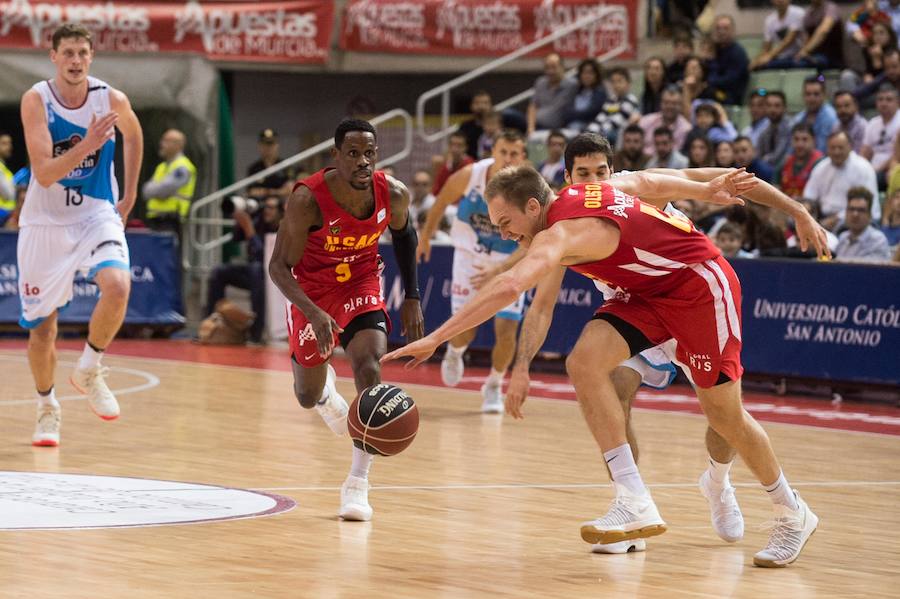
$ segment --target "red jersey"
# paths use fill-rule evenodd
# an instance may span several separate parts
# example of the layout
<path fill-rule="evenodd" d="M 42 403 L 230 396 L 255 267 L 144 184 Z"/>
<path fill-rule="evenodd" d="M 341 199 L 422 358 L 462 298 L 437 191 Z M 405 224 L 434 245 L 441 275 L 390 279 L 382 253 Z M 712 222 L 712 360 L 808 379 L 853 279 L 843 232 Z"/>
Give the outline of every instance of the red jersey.
<path fill-rule="evenodd" d="M 669 276 L 689 267 L 716 258 L 721 253 L 704 234 L 696 229 L 690 221 L 664 212 L 603 182 L 573 185 L 562 190 L 549 209 L 547 217 L 548 227 L 561 220 L 589 217 L 602 218 L 614 223 L 620 229 L 620 241 L 614 253 L 603 260 L 570 266 L 572 270 L 626 292 L 633 292 L 646 297 L 670 294 L 679 284 L 680 276 Z"/>

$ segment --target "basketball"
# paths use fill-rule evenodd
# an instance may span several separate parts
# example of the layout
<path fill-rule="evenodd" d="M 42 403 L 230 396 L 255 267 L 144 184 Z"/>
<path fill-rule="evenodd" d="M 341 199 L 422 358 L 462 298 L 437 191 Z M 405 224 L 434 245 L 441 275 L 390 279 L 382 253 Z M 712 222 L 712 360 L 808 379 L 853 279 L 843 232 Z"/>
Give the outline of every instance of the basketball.
<path fill-rule="evenodd" d="M 418 409 L 412 398 L 404 391 L 397 386 L 386 384 L 378 384 L 364 390 L 351 404 L 347 418 L 348 430 L 355 446 L 371 454 L 387 456 L 395 455 L 409 446 L 415 438 L 419 423 Z"/>

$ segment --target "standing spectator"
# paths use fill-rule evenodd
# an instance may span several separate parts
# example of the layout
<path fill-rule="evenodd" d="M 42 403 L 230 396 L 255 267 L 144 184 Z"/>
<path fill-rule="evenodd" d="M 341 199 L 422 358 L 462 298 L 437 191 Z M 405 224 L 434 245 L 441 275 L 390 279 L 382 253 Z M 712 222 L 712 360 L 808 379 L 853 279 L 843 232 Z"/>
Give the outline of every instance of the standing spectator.
<path fill-rule="evenodd" d="M 805 109 L 796 115 L 791 124 L 805 123 L 811 126 L 815 134 L 817 148 L 824 152 L 827 146 L 827 141 L 838 120 L 835 110 L 825 99 L 825 86 L 824 77 L 820 76 L 810 77 L 804 81 L 803 92 Z"/>
<path fill-rule="evenodd" d="M 482 122 L 483 126 L 483 132 L 478 140 L 478 154 L 475 156 L 478 160 L 491 157 L 494 140 L 502 128 L 502 114 L 492 110 L 492 111 L 485 115 Z"/>
<path fill-rule="evenodd" d="M 176 129 L 169 129 L 162 136 L 159 147 L 159 155 L 163 160 L 156 168 L 150 180 L 142 185 L 142 194 L 146 202 L 146 220 L 149 227 L 156 230 L 167 230 L 175 232 L 181 238 L 181 223 L 187 216 L 195 190 L 197 175 L 196 167 L 183 153 L 186 142 L 185 134 Z"/>
<path fill-rule="evenodd" d="M 867 125 L 862 149 L 860 153 L 864 158 L 871 161 L 878 178 L 879 189 L 887 189 L 887 182 L 888 168 L 890 164 L 895 140 L 900 136 L 900 112 L 898 104 L 898 90 L 889 84 L 884 84 L 878 92 L 876 100 L 876 107 L 879 114 L 871 119 Z"/>
<path fill-rule="evenodd" d="M 658 128 L 662 127 L 670 130 L 676 147 L 682 147 L 686 138 L 692 127 L 690 121 L 681 113 L 682 105 L 682 92 L 675 86 L 669 86 L 663 91 L 660 112 L 645 114 L 640 118 L 639 123 L 648 138 L 645 142 L 645 153 L 652 154 L 655 149 L 655 133 Z"/>
<path fill-rule="evenodd" d="M 718 104 L 705 103 L 696 107 L 696 124 L 687 137 L 681 149 L 682 152 L 688 152 L 691 142 L 697 138 L 704 138 L 715 144 L 721 141 L 732 141 L 739 135 L 729 120 L 722 106 Z"/>
<path fill-rule="evenodd" d="M 885 51 L 883 61 L 884 71 L 870 82 L 855 89 L 853 93 L 859 103 L 865 107 L 871 107 L 876 93 L 881 87 L 885 83 L 892 85 L 900 92 L 900 50 L 895 48 Z"/>
<path fill-rule="evenodd" d="M 881 225 L 881 229 L 887 238 L 890 246 L 895 246 L 900 245 L 900 187 L 888 195 L 887 199 L 884 206 L 884 212 Z"/>
<path fill-rule="evenodd" d="M 17 200 L 16 187 L 14 183 L 14 175 L 5 162 L 12 156 L 13 147 L 12 138 L 9 133 L 0 133 L 0 227 L 2 227 L 16 209 Z"/>
<path fill-rule="evenodd" d="M 722 168 L 735 168 L 735 154 L 733 142 L 727 141 L 722 141 L 714 146 L 714 150 L 715 166 Z"/>
<path fill-rule="evenodd" d="M 839 9 L 833 2 L 824 0 L 811 0 L 810 6 L 805 12 L 802 23 L 806 38 L 805 42 L 794 58 L 794 66 L 800 68 L 813 67 L 819 69 L 836 69 L 841 67 L 843 63 L 843 28 Z"/>
<path fill-rule="evenodd" d="M 622 143 L 620 151 L 615 152 L 613 159 L 613 172 L 632 171 L 637 171 L 645 169 L 651 157 L 644 152 L 644 130 L 636 124 L 632 124 L 625 128 L 622 138 Z"/>
<path fill-rule="evenodd" d="M 616 67 L 609 70 L 607 78 L 609 82 L 610 92 L 600 111 L 596 116 L 594 122 L 588 125 L 588 130 L 601 134 L 608 139 L 612 146 L 620 145 L 620 134 L 624 128 L 635 123 L 640 117 L 637 98 L 630 91 L 631 78 L 628 70 L 622 67 Z"/>
<path fill-rule="evenodd" d="M 653 145 L 655 152 L 654 156 L 646 166 L 646 168 L 663 168 L 680 169 L 687 168 L 688 164 L 688 159 L 675 149 L 676 145 L 674 139 L 672 131 L 667 127 L 661 126 L 654 130 L 653 135 Z"/>
<path fill-rule="evenodd" d="M 409 207 L 409 218 L 418 229 L 418 218 L 421 213 L 427 213 L 435 202 L 435 197 L 432 191 L 432 177 L 428 171 L 420 169 L 414 173 L 410 191 L 412 192 Z"/>
<path fill-rule="evenodd" d="M 853 187 L 847 191 L 846 210 L 846 222 L 847 230 L 839 235 L 835 259 L 839 261 L 864 262 L 889 262 L 892 258 L 887 238 L 883 233 L 871 225 L 872 216 L 873 196 L 870 190 L 864 187 Z"/>
<path fill-rule="evenodd" d="M 577 82 L 565 77 L 565 69 L 561 57 L 555 53 L 551 53 L 544 58 L 544 74 L 536 79 L 534 86 L 534 94 L 528 107 L 527 116 L 527 133 L 530 138 L 537 131 L 561 128 L 564 124 L 565 112 L 577 90 Z"/>
<path fill-rule="evenodd" d="M 832 129 L 832 133 L 840 131 L 845 132 L 850 140 L 853 151 L 859 153 L 862 148 L 867 122 L 859 113 L 858 104 L 853 94 L 845 90 L 834 93 L 834 106 L 838 117 L 838 121 Z"/>
<path fill-rule="evenodd" d="M 687 60 L 694 54 L 694 48 L 693 39 L 689 32 L 680 32 L 672 38 L 673 50 L 673 57 L 671 62 L 666 65 L 666 84 L 676 84 L 684 79 L 684 71 Z"/>
<path fill-rule="evenodd" d="M 741 135 L 745 136 L 751 139 L 755 147 L 760 147 L 760 138 L 762 134 L 768 127 L 770 122 L 767 116 L 767 90 L 763 89 L 757 89 L 751 94 L 749 102 L 749 111 L 751 122 L 741 131 Z"/>
<path fill-rule="evenodd" d="M 747 171 L 752 173 L 762 180 L 771 183 L 774 177 L 774 172 L 773 167 L 756 157 L 755 153 L 755 149 L 749 138 L 745 137 L 738 137 L 733 143 L 736 166 L 746 168 Z"/>
<path fill-rule="evenodd" d="M 743 47 L 735 41 L 735 20 L 729 15 L 721 15 L 716 17 L 712 36 L 715 47 L 714 57 L 710 60 L 707 66 L 707 83 L 714 91 L 722 103 L 731 105 L 742 104 L 749 79 L 749 59 Z"/>
<path fill-rule="evenodd" d="M 877 196 L 876 174 L 870 162 L 851 150 L 850 143 L 844 132 L 833 133 L 828 142 L 827 158 L 822 159 L 813 169 L 803 192 L 803 197 L 818 204 L 820 216 L 820 222 L 826 229 L 833 230 L 843 221 L 846 206 L 848 190 L 854 187 L 864 187 L 870 191 L 873 197 Z M 877 221 L 880 217 L 880 205 L 875 201 L 872 205 L 872 218 Z"/>
<path fill-rule="evenodd" d="M 697 137 L 692 140 L 688 149 L 689 168 L 701 168 L 713 166 L 714 155 L 713 145 L 707 138 L 701 137 Z"/>
<path fill-rule="evenodd" d="M 825 155 L 815 148 L 813 131 L 808 125 L 801 123 L 794 126 L 792 130 L 792 152 L 779 167 L 776 173 L 774 184 L 782 190 L 785 194 L 798 201 L 802 199 L 804 189 L 808 181 L 813 168 Z"/>
<path fill-rule="evenodd" d="M 771 0 L 775 10 L 766 17 L 764 24 L 764 41 L 761 53 L 750 62 L 750 70 L 769 68 L 790 68 L 793 64 L 793 59 L 801 47 L 804 12 L 802 8 L 791 5 L 790 0 Z"/>
<path fill-rule="evenodd" d="M 275 195 L 285 200 L 290 194 L 295 180 L 293 172 L 286 169 L 271 174 L 250 186 L 247 193 L 249 197 L 260 200 L 271 195 Z M 282 160 L 279 154 L 278 134 L 272 128 L 266 128 L 259 133 L 257 146 L 260 158 L 248 167 L 247 175 L 251 176 L 276 164 Z"/>
<path fill-rule="evenodd" d="M 207 293 L 206 316 L 212 314 L 218 301 L 225 297 L 226 287 L 231 286 L 250 291 L 252 309 L 256 317 L 250 329 L 250 343 L 262 343 L 266 318 L 264 251 L 266 234 L 276 233 L 283 213 L 281 196 L 273 194 L 263 199 L 261 207 L 253 216 L 242 210 L 235 210 L 233 216 L 235 223 L 233 230 L 233 241 L 247 241 L 247 264 L 225 264 L 215 267 L 210 276 Z"/>
<path fill-rule="evenodd" d="M 786 115 L 786 102 L 785 95 L 780 91 L 769 91 L 766 98 L 767 106 L 767 115 L 770 125 L 761 135 L 758 145 L 758 152 L 762 160 L 773 166 L 780 163 L 789 150 L 792 126 L 790 119 Z"/>
<path fill-rule="evenodd" d="M 562 188 L 565 183 L 565 166 L 564 157 L 567 140 L 566 136 L 558 130 L 552 130 L 548 135 L 546 144 L 547 150 L 547 159 L 543 162 L 539 164 L 537 169 L 548 184 L 556 191 Z"/>
<path fill-rule="evenodd" d="M 595 59 L 589 58 L 581 61 L 578 66 L 577 71 L 578 88 L 565 111 L 565 129 L 575 135 L 582 132 L 594 119 L 600 111 L 606 99 L 606 95 L 600 66 Z"/>
<path fill-rule="evenodd" d="M 743 228 L 733 222 L 725 221 L 717 230 L 714 238 L 715 244 L 725 258 L 754 258 L 753 254 L 742 249 L 743 241 Z"/>
<path fill-rule="evenodd" d="M 449 136 L 447 153 L 437 173 L 432 191 L 434 195 L 438 194 L 446 181 L 451 175 L 460 169 L 474 162 L 473 158 L 466 153 L 467 144 L 466 135 L 460 131 L 456 131 Z"/>
<path fill-rule="evenodd" d="M 666 71 L 663 59 L 656 57 L 651 57 L 645 62 L 644 69 L 644 91 L 641 99 L 640 110 L 641 114 L 645 115 L 657 112 L 661 110 L 662 102 L 662 96 L 666 87 Z"/>

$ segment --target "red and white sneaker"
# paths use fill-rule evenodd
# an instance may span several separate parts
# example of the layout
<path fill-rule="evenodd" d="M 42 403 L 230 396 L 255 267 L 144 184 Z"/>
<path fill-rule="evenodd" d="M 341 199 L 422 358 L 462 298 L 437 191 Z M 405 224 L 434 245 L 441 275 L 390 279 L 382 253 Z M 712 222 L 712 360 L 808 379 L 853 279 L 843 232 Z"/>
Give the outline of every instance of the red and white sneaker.
<path fill-rule="evenodd" d="M 70 378 L 70 382 L 79 393 L 87 395 L 89 404 L 93 412 L 103 420 L 113 420 L 119 417 L 120 411 L 117 400 L 106 384 L 105 378 L 109 373 L 109 367 L 98 365 L 92 368 L 84 369 L 76 367 Z"/>
<path fill-rule="evenodd" d="M 58 406 L 39 406 L 37 412 L 37 418 L 35 430 L 32 439 L 32 445 L 44 447 L 55 447 L 59 445 L 60 439 L 61 417 L 61 408 Z"/>

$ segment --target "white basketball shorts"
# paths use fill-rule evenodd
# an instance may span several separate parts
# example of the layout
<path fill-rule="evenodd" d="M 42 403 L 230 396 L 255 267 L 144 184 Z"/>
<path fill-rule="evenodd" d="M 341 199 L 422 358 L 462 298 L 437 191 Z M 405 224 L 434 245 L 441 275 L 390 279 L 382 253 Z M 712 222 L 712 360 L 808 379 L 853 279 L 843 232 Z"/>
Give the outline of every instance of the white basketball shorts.
<path fill-rule="evenodd" d="M 468 250 L 457 247 L 454 250 L 452 270 L 451 301 L 451 314 L 455 314 L 477 293 L 470 281 L 472 276 L 480 272 L 480 268 L 492 266 L 505 261 L 509 258 L 510 254 L 490 251 L 478 244 L 475 250 Z M 497 317 L 517 321 L 521 321 L 523 317 L 524 301 L 524 293 L 513 303 L 506 307 L 496 314 Z"/>
<path fill-rule="evenodd" d="M 639 373 L 642 379 L 642 385 L 657 389 L 664 389 L 675 379 L 676 371 L 673 362 L 677 343 L 673 338 L 668 341 L 648 349 L 623 362 L 621 366 L 629 368 Z"/>

